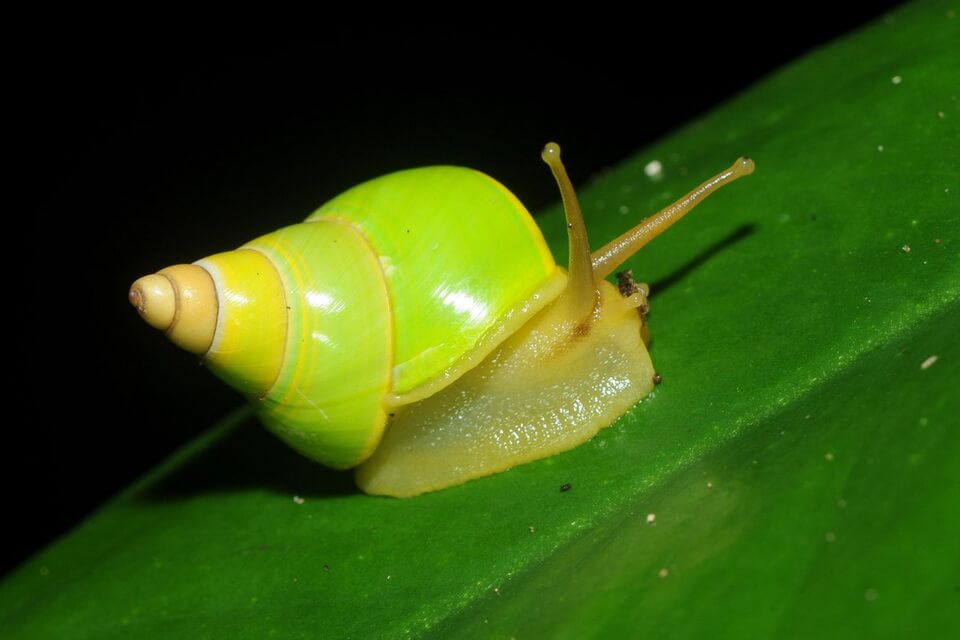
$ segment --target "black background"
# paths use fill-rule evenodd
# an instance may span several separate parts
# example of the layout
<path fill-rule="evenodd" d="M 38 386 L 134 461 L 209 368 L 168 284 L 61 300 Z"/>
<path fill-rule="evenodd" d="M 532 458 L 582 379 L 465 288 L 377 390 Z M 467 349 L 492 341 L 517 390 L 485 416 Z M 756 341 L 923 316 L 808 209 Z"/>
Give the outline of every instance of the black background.
<path fill-rule="evenodd" d="M 711 15 L 662 6 L 655 15 L 643 9 L 643 21 L 611 15 L 603 25 L 523 30 L 445 25 L 343 27 L 317 24 L 315 37 L 245 36 L 74 32 L 30 40 L 10 62 L 7 103 L 17 110 L 9 123 L 15 168 L 7 208 L 8 373 L 3 474 L 4 536 L 0 572 L 10 570 L 239 403 L 240 398 L 139 320 L 126 301 L 127 286 L 138 276 L 233 247 L 277 227 L 297 222 L 329 197 L 361 181 L 393 170 L 428 164 L 459 164 L 483 170 L 509 186 L 532 211 L 557 200 L 556 188 L 537 154 L 546 140 L 559 140 L 575 184 L 737 93 L 783 64 L 879 15 L 893 3 L 882 3 L 857 16 L 812 10 L 803 14 L 723 9 Z"/>

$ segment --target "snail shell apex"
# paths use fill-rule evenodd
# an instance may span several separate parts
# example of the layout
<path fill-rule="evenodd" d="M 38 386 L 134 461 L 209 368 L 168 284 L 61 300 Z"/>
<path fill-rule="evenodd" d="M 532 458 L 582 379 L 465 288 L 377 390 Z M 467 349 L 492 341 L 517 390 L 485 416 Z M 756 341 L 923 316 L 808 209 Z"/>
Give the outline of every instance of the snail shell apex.
<path fill-rule="evenodd" d="M 176 265 L 166 268 L 157 273 L 140 278 L 132 285 L 128 298 L 148 324 L 164 331 L 168 338 L 183 349 L 195 354 L 202 354 L 207 351 L 213 339 L 217 320 L 217 296 L 214 283 L 206 271 L 194 265 Z"/>

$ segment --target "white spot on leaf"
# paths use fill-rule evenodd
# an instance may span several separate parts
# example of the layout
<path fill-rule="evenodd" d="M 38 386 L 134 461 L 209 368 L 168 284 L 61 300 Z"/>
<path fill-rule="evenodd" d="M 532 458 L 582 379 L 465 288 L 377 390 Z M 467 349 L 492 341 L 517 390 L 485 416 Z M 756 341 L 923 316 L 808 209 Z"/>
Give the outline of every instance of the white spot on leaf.
<path fill-rule="evenodd" d="M 644 168 L 644 172 L 650 179 L 655 181 L 661 179 L 663 176 L 663 167 L 661 162 L 655 159 L 647 163 Z"/>

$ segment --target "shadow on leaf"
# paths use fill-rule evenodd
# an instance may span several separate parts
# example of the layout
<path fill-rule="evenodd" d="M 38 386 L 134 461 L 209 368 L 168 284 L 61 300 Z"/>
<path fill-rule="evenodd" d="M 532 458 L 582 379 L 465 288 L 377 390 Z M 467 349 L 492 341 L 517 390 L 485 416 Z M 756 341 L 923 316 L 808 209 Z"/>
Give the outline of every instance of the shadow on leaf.
<path fill-rule="evenodd" d="M 261 426 L 253 416 L 248 413 L 232 419 L 233 424 L 226 425 L 225 432 L 170 471 L 141 494 L 146 500 L 166 501 L 207 493 L 265 490 L 287 495 L 309 498 L 335 497 L 358 493 L 351 471 L 333 470 L 311 461 L 295 452 Z"/>
<path fill-rule="evenodd" d="M 753 224 L 746 224 L 739 227 L 725 237 L 709 246 L 668 275 L 655 282 L 651 283 L 650 288 L 652 296 L 663 293 L 708 261 L 717 254 L 753 234 L 758 227 Z"/>

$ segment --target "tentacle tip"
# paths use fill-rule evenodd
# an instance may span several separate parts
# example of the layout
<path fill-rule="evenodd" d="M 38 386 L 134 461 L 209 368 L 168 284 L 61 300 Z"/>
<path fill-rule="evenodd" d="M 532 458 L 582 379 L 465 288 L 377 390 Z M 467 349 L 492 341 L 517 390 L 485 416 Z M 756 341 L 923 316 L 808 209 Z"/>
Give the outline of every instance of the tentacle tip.
<path fill-rule="evenodd" d="M 548 164 L 560 159 L 561 149 L 558 143 L 552 142 L 548 142 L 544 147 L 541 153 L 542 160 Z"/>
<path fill-rule="evenodd" d="M 749 175 L 753 173 L 755 169 L 755 162 L 748 156 L 744 156 L 739 158 L 735 164 L 738 171 L 742 175 Z"/>

